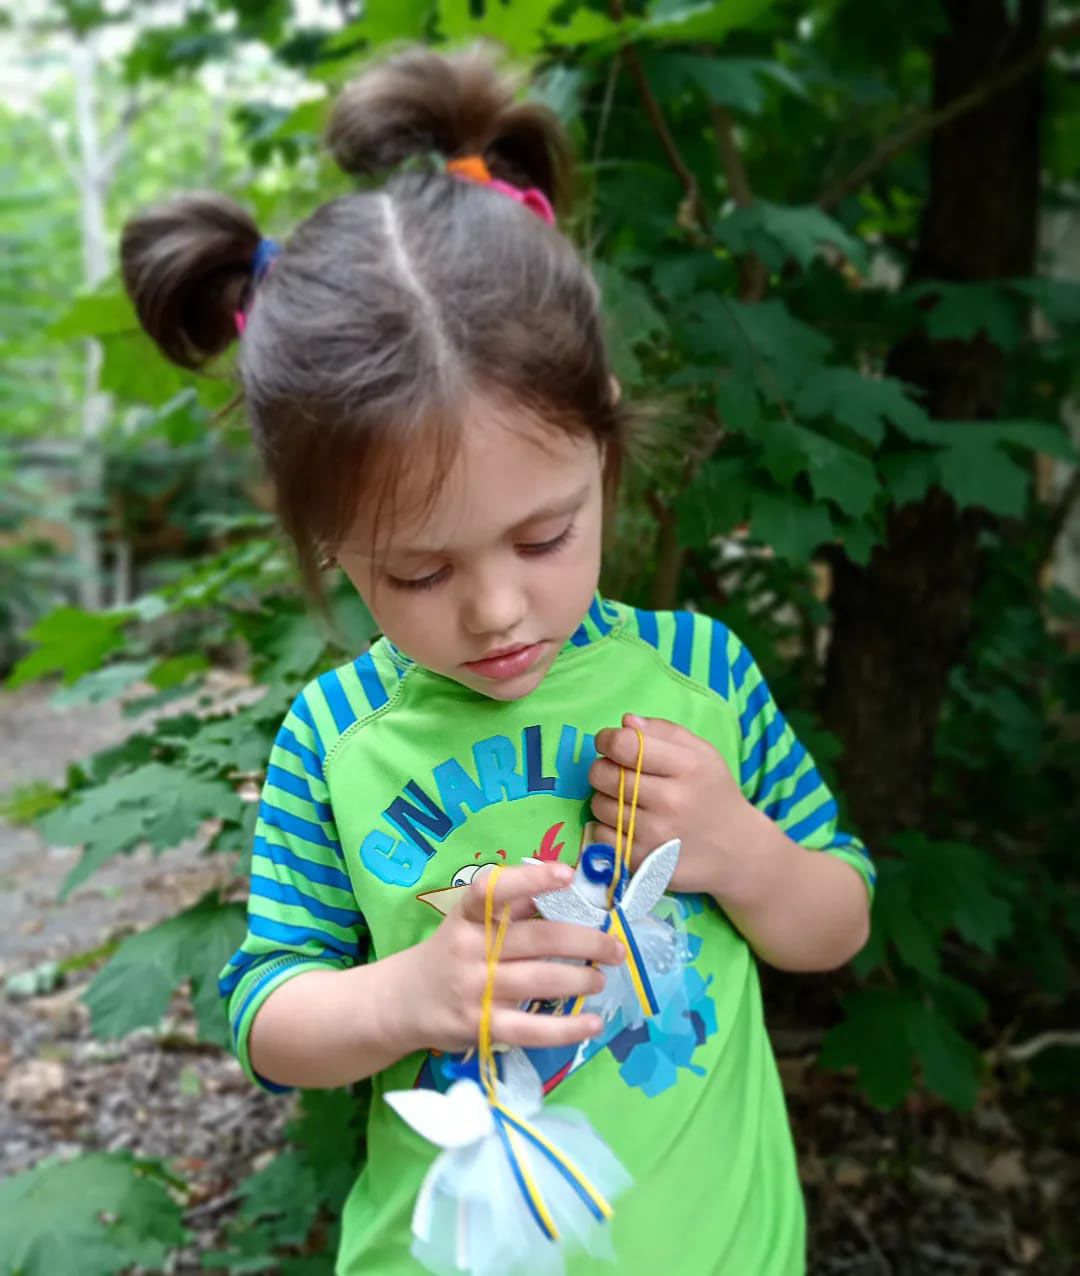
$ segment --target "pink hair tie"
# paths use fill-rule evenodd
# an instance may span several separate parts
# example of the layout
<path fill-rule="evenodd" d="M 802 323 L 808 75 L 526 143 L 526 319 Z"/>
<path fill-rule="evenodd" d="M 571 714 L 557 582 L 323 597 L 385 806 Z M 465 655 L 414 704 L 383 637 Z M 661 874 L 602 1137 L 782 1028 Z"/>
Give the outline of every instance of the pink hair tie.
<path fill-rule="evenodd" d="M 523 205 L 547 224 L 554 226 L 556 220 L 554 210 L 547 196 L 537 187 L 522 189 L 498 179 L 493 178 L 484 159 L 478 155 L 470 155 L 447 161 L 446 170 L 458 179 L 470 181 L 487 186 Z"/>

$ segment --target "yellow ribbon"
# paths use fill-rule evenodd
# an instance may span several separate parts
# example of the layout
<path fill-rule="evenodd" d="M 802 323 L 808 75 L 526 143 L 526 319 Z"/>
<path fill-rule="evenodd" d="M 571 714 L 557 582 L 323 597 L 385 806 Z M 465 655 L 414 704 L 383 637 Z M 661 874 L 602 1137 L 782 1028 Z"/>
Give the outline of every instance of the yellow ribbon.
<path fill-rule="evenodd" d="M 626 840 L 624 848 L 624 833 L 625 787 L 627 768 L 620 766 L 614 871 L 608 893 L 608 909 L 614 906 L 616 894 L 624 869 L 629 869 L 631 864 L 640 784 L 643 767 L 645 740 L 641 729 L 633 728 L 638 739 L 638 747 Z"/>
<path fill-rule="evenodd" d="M 495 1128 L 510 1162 L 511 1170 L 525 1197 L 526 1203 L 539 1227 L 548 1239 L 558 1242 L 560 1235 L 530 1167 L 526 1149 L 530 1143 L 561 1173 L 596 1219 L 601 1220 L 612 1218 L 612 1207 L 580 1170 L 538 1130 L 500 1102 L 497 1092 L 498 1070 L 494 1055 L 491 1028 L 496 973 L 510 918 L 510 906 L 504 907 L 497 926 L 494 921 L 494 893 L 501 867 L 497 865 L 487 879 L 485 890 L 484 923 L 487 970 L 482 999 L 478 1046 L 478 1059 L 480 1078 L 493 1114 Z"/>

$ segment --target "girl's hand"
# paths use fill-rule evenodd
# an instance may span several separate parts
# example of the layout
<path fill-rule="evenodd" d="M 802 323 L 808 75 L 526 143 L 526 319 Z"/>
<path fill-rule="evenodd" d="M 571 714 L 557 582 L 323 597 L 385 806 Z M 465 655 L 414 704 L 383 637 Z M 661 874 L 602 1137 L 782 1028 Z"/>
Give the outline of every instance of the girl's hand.
<path fill-rule="evenodd" d="M 634 868 L 652 849 L 672 838 L 679 837 L 683 845 L 670 889 L 686 892 L 707 892 L 720 899 L 735 887 L 738 878 L 745 873 L 747 857 L 739 852 L 742 840 L 737 831 L 752 809 L 718 751 L 709 743 L 679 725 L 664 719 L 647 719 L 626 714 L 623 727 L 600 730 L 595 739 L 600 757 L 593 763 L 589 778 L 595 790 L 591 808 L 599 827 L 594 830 L 598 839 L 615 845 L 620 771 L 625 769 L 624 835 L 627 830 L 639 743 L 634 726 L 643 732 L 645 743 L 633 850 Z"/>
<path fill-rule="evenodd" d="M 598 1035 L 603 1026 L 600 1016 L 529 1013 L 520 1009 L 524 1002 L 591 995 L 603 989 L 604 977 L 600 970 L 566 961 L 611 966 L 623 961 L 623 947 L 615 938 L 582 925 L 550 922 L 535 917 L 534 896 L 566 887 L 573 879 L 574 869 L 561 863 L 524 864 L 502 871 L 494 889 L 493 933 L 506 905 L 511 915 L 495 979 L 491 1037 L 497 1044 L 526 1047 L 555 1047 L 574 1044 Z M 400 956 L 408 963 L 401 993 L 411 1032 L 419 1047 L 458 1052 L 476 1046 L 487 970 L 484 918 L 487 882 L 481 877 L 462 890 L 462 897 L 434 934 Z"/>

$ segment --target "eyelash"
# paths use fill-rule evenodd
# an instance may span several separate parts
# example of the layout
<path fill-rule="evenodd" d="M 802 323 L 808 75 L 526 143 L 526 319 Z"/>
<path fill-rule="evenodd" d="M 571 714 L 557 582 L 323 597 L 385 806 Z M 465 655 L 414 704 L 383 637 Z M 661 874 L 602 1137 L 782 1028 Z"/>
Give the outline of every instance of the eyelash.
<path fill-rule="evenodd" d="M 572 521 L 564 531 L 550 541 L 520 545 L 516 548 L 528 557 L 539 557 L 556 552 L 566 546 L 572 538 L 575 530 L 575 525 Z M 393 577 L 387 577 L 394 588 L 408 591 L 426 591 L 436 588 L 444 580 L 448 569 L 444 567 L 437 572 L 426 577 L 415 580 L 406 580 Z"/>

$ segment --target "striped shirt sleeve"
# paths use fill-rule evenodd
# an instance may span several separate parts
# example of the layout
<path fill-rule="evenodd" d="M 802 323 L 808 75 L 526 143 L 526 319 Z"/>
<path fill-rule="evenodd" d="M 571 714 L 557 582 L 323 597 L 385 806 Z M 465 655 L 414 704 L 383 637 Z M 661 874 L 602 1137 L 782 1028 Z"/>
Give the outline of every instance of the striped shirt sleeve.
<path fill-rule="evenodd" d="M 838 805 L 810 756 L 775 703 L 768 686 L 748 649 L 733 635 L 729 634 L 730 701 L 738 717 L 740 732 L 740 784 L 745 797 L 777 823 L 792 840 L 808 849 L 821 850 L 849 863 L 863 879 L 872 896 L 877 876 L 866 848 L 857 837 L 838 828 Z"/>
<path fill-rule="evenodd" d="M 262 791 L 252 853 L 247 935 L 219 977 L 219 990 L 227 1005 L 234 1049 L 249 1079 L 273 1092 L 286 1089 L 257 1075 L 251 1065 L 247 1046 L 251 1026 L 262 1004 L 277 987 L 296 975 L 314 969 L 346 969 L 363 960 L 366 931 L 345 866 L 323 770 L 325 753 L 316 721 L 303 694 L 294 703 L 274 742 Z"/>

